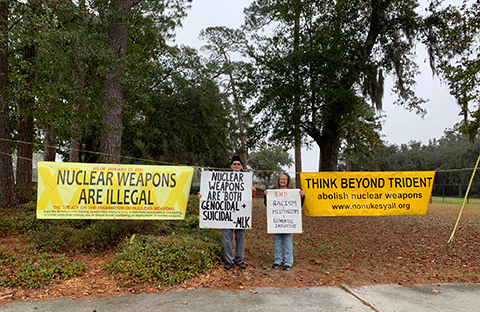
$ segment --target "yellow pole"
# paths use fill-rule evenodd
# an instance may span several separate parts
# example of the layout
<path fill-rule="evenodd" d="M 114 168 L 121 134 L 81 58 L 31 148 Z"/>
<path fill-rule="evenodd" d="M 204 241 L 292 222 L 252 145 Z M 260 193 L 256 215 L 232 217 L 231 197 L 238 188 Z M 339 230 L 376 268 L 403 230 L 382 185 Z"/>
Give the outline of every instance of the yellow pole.
<path fill-rule="evenodd" d="M 474 176 L 478 166 L 480 159 L 480 154 L 476 162 L 474 169 L 471 176 L 469 184 L 466 191 L 462 205 L 453 230 L 449 239 L 447 242 L 446 248 L 442 256 L 438 262 L 435 268 L 439 266 L 440 262 L 445 254 L 446 254 L 447 250 L 451 247 L 453 239 L 455 233 L 460 220 L 461 215 L 465 206 L 465 204 L 467 200 L 470 188 L 472 184 Z"/>

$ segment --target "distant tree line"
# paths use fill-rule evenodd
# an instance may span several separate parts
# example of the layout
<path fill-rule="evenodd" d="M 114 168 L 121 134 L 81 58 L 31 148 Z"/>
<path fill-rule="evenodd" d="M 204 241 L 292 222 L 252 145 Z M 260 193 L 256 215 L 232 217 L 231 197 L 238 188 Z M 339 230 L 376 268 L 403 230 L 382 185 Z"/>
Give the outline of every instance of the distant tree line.
<path fill-rule="evenodd" d="M 457 131 L 448 131 L 439 139 L 432 139 L 425 145 L 418 141 L 411 141 L 408 143 L 399 145 L 393 144 L 387 144 L 368 155 L 343 155 L 340 169 L 345 171 L 346 167 L 347 159 L 350 163 L 350 170 L 355 171 L 436 171 L 434 183 L 435 185 L 434 194 L 439 195 L 446 193 L 454 196 L 463 195 L 469 182 L 476 162 L 480 154 L 480 147 L 478 142 L 471 144 L 468 135 L 462 134 Z M 473 183 L 478 187 L 472 190 L 472 194 L 480 195 L 478 188 L 480 186 L 480 173 L 476 172 Z"/>

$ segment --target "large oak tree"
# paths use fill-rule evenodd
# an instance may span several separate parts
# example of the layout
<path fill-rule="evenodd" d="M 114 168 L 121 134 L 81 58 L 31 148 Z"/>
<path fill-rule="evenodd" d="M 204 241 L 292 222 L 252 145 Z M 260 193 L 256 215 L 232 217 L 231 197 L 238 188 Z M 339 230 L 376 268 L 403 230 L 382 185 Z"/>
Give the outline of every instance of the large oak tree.
<path fill-rule="evenodd" d="M 346 1 L 322 0 L 288 1 L 256 0 L 246 10 L 246 27 L 254 32 L 256 43 L 251 53 L 258 71 L 259 98 L 253 110 L 262 117 L 260 124 L 272 128 L 273 138 L 291 144 L 296 136 L 297 124 L 305 137 L 311 137 L 320 147 L 320 171 L 336 171 L 342 141 L 352 145 L 365 144 L 364 139 L 369 137 L 378 141 L 378 135 L 350 135 L 355 127 L 369 132 L 378 130 L 378 122 L 367 109 L 361 107 L 367 103 L 381 109 L 385 76 L 390 75 L 394 77 L 393 91 L 399 95 L 397 104 L 404 105 L 410 109 L 418 109 L 423 100 L 417 98 L 412 89 L 417 68 L 414 61 L 416 44 L 422 20 L 416 11 L 418 3 L 412 0 L 360 0 Z M 261 34 L 267 25 L 271 28 L 267 35 Z"/>

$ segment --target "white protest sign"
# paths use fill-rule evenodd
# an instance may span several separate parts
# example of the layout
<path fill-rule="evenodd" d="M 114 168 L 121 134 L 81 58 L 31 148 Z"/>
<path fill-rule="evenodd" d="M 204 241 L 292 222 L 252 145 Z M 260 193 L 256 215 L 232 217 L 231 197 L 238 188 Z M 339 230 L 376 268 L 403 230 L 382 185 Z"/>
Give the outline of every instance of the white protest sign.
<path fill-rule="evenodd" d="M 252 172 L 232 172 L 210 171 L 203 171 L 201 177 L 200 191 L 201 197 L 199 207 L 200 228 L 238 229 L 250 229 L 252 218 Z"/>
<path fill-rule="evenodd" d="M 302 233 L 302 215 L 300 189 L 272 189 L 267 191 L 267 233 Z"/>

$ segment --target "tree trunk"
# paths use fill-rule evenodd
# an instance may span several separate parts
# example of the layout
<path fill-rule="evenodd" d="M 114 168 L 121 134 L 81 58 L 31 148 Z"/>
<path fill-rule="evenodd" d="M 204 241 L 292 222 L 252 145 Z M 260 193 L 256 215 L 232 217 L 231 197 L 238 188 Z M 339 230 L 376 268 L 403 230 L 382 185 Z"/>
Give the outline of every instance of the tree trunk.
<path fill-rule="evenodd" d="M 319 156 L 318 169 L 319 173 L 321 171 L 322 155 L 320 148 L 319 146 Z"/>
<path fill-rule="evenodd" d="M 8 45 L 8 7 L 6 1 L 0 1 L 0 207 L 5 208 L 17 208 L 18 202 L 15 192 L 11 144 L 10 137 L 10 124 L 8 98 L 7 96 L 9 88 L 8 75 L 8 57 L 7 53 Z"/>
<path fill-rule="evenodd" d="M 56 158 L 56 139 L 51 126 L 46 126 L 44 130 L 45 132 L 44 161 L 50 161 L 54 162 Z"/>
<path fill-rule="evenodd" d="M 19 109 L 20 115 L 19 119 L 18 140 L 18 152 L 16 182 L 19 198 L 21 203 L 27 202 L 30 200 L 33 193 L 32 170 L 33 148 L 34 126 L 34 119 L 32 115 L 32 109 L 34 105 L 34 98 L 30 97 L 24 97 L 19 100 Z M 37 52 L 35 45 L 28 45 L 24 47 L 23 57 L 27 64 L 31 64 L 34 65 Z M 25 74 L 25 83 L 28 89 L 31 85 L 33 80 L 33 65 Z"/>
<path fill-rule="evenodd" d="M 321 134 L 319 129 L 315 127 L 309 128 L 308 134 L 318 145 L 320 150 L 319 163 L 319 171 L 336 171 L 338 162 L 339 153 L 341 142 L 341 129 L 338 123 L 333 116 L 328 120 L 326 122 L 322 128 L 324 129 Z M 339 114 L 333 114 L 334 116 Z"/>
<path fill-rule="evenodd" d="M 106 78 L 105 85 L 106 96 L 104 106 L 102 120 L 102 130 L 100 148 L 101 155 L 99 161 L 103 163 L 120 163 L 121 146 L 121 142 L 123 131 L 123 100 L 124 96 L 121 85 L 118 80 L 118 72 L 111 68 L 111 71 Z"/>
<path fill-rule="evenodd" d="M 80 162 L 80 157 L 81 125 L 82 116 L 84 116 L 85 106 L 84 96 L 85 92 L 85 73 L 83 65 L 84 61 L 76 57 L 76 69 L 73 74 L 75 77 L 76 84 L 79 91 L 81 95 L 73 105 L 72 110 L 74 114 L 74 122 L 72 126 L 73 133 L 70 142 L 69 158 L 69 162 Z"/>
<path fill-rule="evenodd" d="M 109 65 L 109 72 L 105 80 L 104 87 L 106 96 L 104 101 L 102 121 L 102 130 L 100 146 L 101 155 L 99 161 L 103 163 L 120 163 L 121 149 L 121 143 L 123 131 L 123 103 L 124 97 L 122 71 L 122 65 L 117 65 L 111 62 Z M 118 17 L 111 17 L 109 28 L 109 42 L 115 56 L 118 60 L 117 64 L 122 64 L 126 56 L 127 46 L 128 31 L 126 18 Z M 113 9 L 123 10 L 122 15 L 124 17 L 131 7 L 131 2 L 126 0 L 118 4 L 121 7 Z"/>
<path fill-rule="evenodd" d="M 346 162 L 346 166 L 345 171 L 350 172 L 348 171 L 352 171 L 352 162 L 350 158 L 351 157 L 347 157 Z M 351 148 L 351 144 L 347 139 L 347 149 Z"/>
<path fill-rule="evenodd" d="M 18 145 L 18 153 L 16 175 L 16 184 L 20 201 L 21 203 L 28 202 L 32 194 L 32 168 L 33 148 L 32 144 L 33 140 L 33 117 L 26 115 L 29 112 L 25 112 L 31 104 L 28 99 L 22 99 L 19 101 L 20 111 L 23 111 L 19 124 L 18 137 L 19 140 Z"/>
<path fill-rule="evenodd" d="M 295 149 L 295 182 L 296 188 L 301 188 L 300 174 L 302 171 L 302 167 L 301 150 L 301 146 L 296 144 Z"/>
<path fill-rule="evenodd" d="M 295 136 L 294 140 L 295 148 L 295 184 L 297 188 L 301 188 L 300 174 L 302 171 L 301 146 L 300 112 L 299 114 L 300 104 L 300 79 L 299 68 L 298 64 L 295 64 L 294 69 L 294 84 L 295 88 L 294 101 L 295 123 Z M 301 11 L 300 4 L 297 0 L 295 4 L 296 8 L 295 16 L 294 35 L 294 54 L 298 54 L 297 53 L 299 49 L 300 27 L 300 13 Z"/>
<path fill-rule="evenodd" d="M 69 162 L 80 162 L 80 152 L 79 154 L 80 148 L 80 132 L 77 126 L 78 125 L 74 125 L 74 133 L 72 138 L 70 142 L 69 158 Z"/>
<path fill-rule="evenodd" d="M 242 160 L 243 166 L 245 168 L 247 167 L 248 155 L 246 146 L 245 133 L 245 128 L 243 120 L 243 114 L 242 107 L 240 103 L 236 89 L 236 84 L 235 80 L 231 71 L 229 72 L 230 84 L 232 89 L 232 93 L 234 100 L 234 104 L 235 110 L 237 114 L 238 123 L 240 136 L 240 141 L 242 152 L 240 156 Z M 224 55 L 226 63 L 230 63 L 228 56 L 226 54 Z"/>
<path fill-rule="evenodd" d="M 348 159 L 347 157 L 346 162 L 346 168 L 345 170 L 349 172 L 350 171 L 352 171 L 352 162 L 349 157 Z"/>
<path fill-rule="evenodd" d="M 320 150 L 321 160 L 320 167 L 320 171 L 336 171 L 337 169 L 339 152 L 341 141 L 341 130 L 337 123 L 331 122 L 333 123 L 327 123 L 324 131 L 322 134 L 321 140 L 316 142 L 319 146 Z"/>

